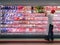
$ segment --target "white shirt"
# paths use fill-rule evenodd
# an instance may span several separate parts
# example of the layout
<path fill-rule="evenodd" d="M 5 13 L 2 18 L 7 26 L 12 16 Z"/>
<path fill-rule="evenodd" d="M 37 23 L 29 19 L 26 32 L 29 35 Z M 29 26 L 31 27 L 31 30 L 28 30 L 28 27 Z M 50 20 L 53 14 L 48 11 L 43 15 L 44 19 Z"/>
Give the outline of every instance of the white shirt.
<path fill-rule="evenodd" d="M 54 14 L 47 14 L 48 20 L 48 24 L 53 24 L 53 20 Z"/>

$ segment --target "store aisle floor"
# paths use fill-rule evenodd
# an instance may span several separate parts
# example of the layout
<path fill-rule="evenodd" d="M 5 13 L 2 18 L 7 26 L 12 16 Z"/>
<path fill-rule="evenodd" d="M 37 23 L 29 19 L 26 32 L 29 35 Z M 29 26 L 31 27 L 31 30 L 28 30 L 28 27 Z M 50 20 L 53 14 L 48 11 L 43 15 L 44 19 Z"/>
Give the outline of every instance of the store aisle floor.
<path fill-rule="evenodd" d="M 0 43 L 0 45 L 60 45 L 60 43 Z"/>

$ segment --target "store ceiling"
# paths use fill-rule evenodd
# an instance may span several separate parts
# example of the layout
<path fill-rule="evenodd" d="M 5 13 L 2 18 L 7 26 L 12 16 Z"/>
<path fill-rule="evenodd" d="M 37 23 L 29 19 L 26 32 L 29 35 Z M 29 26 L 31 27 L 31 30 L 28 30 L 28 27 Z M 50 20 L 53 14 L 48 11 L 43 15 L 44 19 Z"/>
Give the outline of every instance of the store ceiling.
<path fill-rule="evenodd" d="M 29 5 L 33 6 L 42 5 L 60 5 L 60 0 L 0 0 L 0 5 Z"/>

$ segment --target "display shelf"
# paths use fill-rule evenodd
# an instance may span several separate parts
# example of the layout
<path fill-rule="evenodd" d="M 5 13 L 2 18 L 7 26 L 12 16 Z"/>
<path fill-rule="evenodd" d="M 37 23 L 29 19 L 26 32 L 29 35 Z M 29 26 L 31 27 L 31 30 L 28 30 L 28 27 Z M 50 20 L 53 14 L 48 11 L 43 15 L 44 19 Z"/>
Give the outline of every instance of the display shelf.
<path fill-rule="evenodd" d="M 38 35 L 39 34 L 39 35 L 46 35 L 48 33 L 48 30 L 47 27 L 48 27 L 48 17 L 45 16 L 45 13 L 37 13 L 37 12 L 31 13 L 31 9 L 30 8 L 29 9 L 26 9 L 26 7 L 24 7 L 25 9 L 22 9 L 20 10 L 20 9 L 13 9 L 13 10 L 1 10 L 1 11 L 5 11 L 4 18 L 5 18 L 3 23 L 5 23 L 5 24 L 2 24 L 0 23 L 1 34 L 3 34 L 3 35 L 6 34 L 6 35 L 9 35 L 10 34 L 12 35 L 13 34 L 14 35 L 14 34 L 17 34 L 18 35 L 18 34 L 29 34 L 32 35 L 34 33 L 34 36 L 36 34 Z M 60 19 L 59 20 L 60 16 L 58 16 L 59 14 L 56 15 L 53 17 L 53 24 L 54 24 L 54 28 L 53 31 L 54 31 L 54 34 L 56 32 L 58 33 L 59 32 L 60 26 L 59 25 L 60 25 Z M 28 6 L 27 8 L 30 7 Z M 2 12 L 1 12 L 2 15 Z M 2 20 L 0 21 L 1 22 Z M 26 11 L 24 12 L 24 11 Z M 3 18 L 3 16 L 2 17 Z M 37 33 L 39 33 L 37 34 Z M 31 7 L 31 6 L 30 6 Z M 34 11 L 35 11 L 35 10 Z M 1 17 L 1 16 L 0 17 Z M 36 33 L 35 33 L 36 32 Z M 60 34 L 60 33 L 59 34 Z"/>

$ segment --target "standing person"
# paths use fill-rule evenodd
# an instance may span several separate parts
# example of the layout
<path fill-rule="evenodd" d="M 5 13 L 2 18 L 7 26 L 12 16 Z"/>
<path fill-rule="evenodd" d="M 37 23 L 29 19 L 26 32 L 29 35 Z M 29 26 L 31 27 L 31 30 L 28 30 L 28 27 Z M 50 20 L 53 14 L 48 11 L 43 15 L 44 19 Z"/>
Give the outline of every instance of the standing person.
<path fill-rule="evenodd" d="M 46 39 L 46 40 L 51 41 L 53 41 L 54 40 L 53 35 L 53 17 L 55 14 L 54 15 L 55 11 L 56 10 L 51 10 L 50 14 L 46 13 L 45 17 L 46 15 L 48 18 L 48 35 Z"/>

